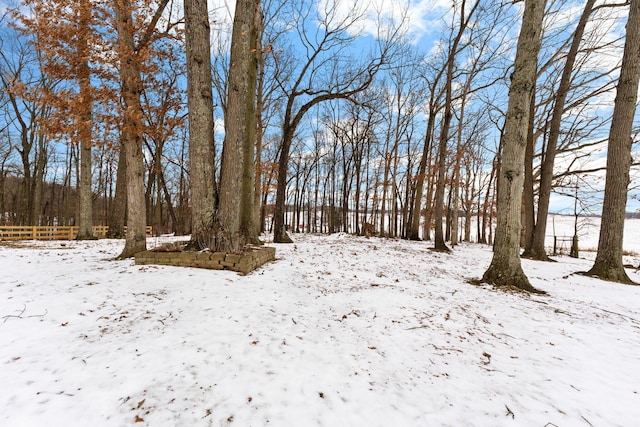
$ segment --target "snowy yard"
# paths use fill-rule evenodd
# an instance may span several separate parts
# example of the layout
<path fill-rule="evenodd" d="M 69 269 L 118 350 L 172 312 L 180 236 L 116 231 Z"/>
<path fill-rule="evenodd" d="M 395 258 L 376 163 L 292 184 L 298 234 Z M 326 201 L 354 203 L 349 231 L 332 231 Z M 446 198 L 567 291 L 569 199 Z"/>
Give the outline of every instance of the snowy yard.
<path fill-rule="evenodd" d="M 632 426 L 640 421 L 640 288 L 610 283 L 574 274 L 592 266 L 590 260 L 559 257 L 557 263 L 522 261 L 533 284 L 550 295 L 529 297 L 471 285 L 466 279 L 479 278 L 490 263 L 490 247 L 462 244 L 451 254 L 431 252 L 431 243 L 359 238 L 340 234 L 331 236 L 294 235 L 295 245 L 277 245 L 277 260 L 244 277 L 231 272 L 155 266 L 135 266 L 132 261 L 110 261 L 122 249 L 123 241 L 59 242 L 29 242 L 0 245 L 0 426 L 265 426 Z M 630 278 L 640 282 L 639 272 L 629 269 Z M 640 257 L 633 254 L 628 261 L 637 265 Z"/>

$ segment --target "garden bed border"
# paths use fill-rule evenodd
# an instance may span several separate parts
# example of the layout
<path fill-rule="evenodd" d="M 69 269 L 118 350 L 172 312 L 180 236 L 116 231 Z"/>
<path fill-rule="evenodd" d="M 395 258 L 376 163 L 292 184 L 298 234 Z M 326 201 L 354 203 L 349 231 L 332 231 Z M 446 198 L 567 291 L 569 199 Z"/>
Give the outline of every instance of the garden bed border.
<path fill-rule="evenodd" d="M 140 252 L 135 255 L 135 264 L 140 265 L 164 265 L 184 267 L 191 267 L 218 270 L 230 270 L 245 275 L 268 262 L 275 260 L 275 247 L 261 247 L 255 248 L 253 247 L 248 250 L 240 254 L 223 252 L 204 252 L 182 251 L 175 252 L 157 251 L 152 250 Z"/>

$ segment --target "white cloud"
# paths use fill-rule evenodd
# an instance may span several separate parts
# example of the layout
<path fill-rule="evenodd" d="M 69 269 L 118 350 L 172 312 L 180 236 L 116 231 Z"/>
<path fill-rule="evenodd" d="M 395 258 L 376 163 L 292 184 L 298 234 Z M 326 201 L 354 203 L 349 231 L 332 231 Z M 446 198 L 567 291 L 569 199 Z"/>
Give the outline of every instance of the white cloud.
<path fill-rule="evenodd" d="M 358 21 L 358 25 L 352 28 L 351 33 L 369 35 L 376 37 L 380 34 L 380 22 L 390 22 L 396 25 L 403 24 L 410 39 L 416 41 L 437 28 L 436 22 L 451 10 L 451 2 L 447 0 L 417 0 L 411 1 L 403 0 L 321 0 L 317 4 L 317 9 L 320 16 L 326 16 L 326 11 L 334 11 L 337 18 L 343 18 L 357 11 L 361 11 L 363 16 Z"/>

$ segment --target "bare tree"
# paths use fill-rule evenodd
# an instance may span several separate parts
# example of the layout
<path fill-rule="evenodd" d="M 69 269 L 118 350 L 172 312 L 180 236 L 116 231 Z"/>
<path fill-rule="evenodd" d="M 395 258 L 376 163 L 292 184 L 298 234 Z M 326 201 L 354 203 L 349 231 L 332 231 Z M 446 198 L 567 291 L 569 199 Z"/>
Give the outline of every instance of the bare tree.
<path fill-rule="evenodd" d="M 535 259 L 544 260 L 548 259 L 545 249 L 546 226 L 553 176 L 553 170 L 556 154 L 556 149 L 560 133 L 562 116 L 565 108 L 565 104 L 571 85 L 571 77 L 574 65 L 587 23 L 592 12 L 595 0 L 587 0 L 577 26 L 573 34 L 570 48 L 567 54 L 562 74 L 556 94 L 545 153 L 541 168 L 540 185 L 538 201 L 537 219 L 533 228 L 532 240 L 529 250 L 525 251 L 525 256 L 529 256 Z"/>
<path fill-rule="evenodd" d="M 121 91 L 124 107 L 122 130 L 122 148 L 125 152 L 126 159 L 127 203 L 127 226 L 125 246 L 119 257 L 126 258 L 146 249 L 146 214 L 145 201 L 143 148 L 142 137 L 144 115 L 141 104 L 141 75 L 145 54 L 148 53 L 147 47 L 157 38 L 156 27 L 169 0 L 160 0 L 157 5 L 153 14 L 142 30 L 141 34 L 137 34 L 133 19 L 133 6 L 130 0 L 111 0 L 114 12 L 114 23 L 118 34 L 117 47 L 117 56 L 120 60 L 119 70 L 121 82 Z"/>
<path fill-rule="evenodd" d="M 409 204 L 408 200 L 403 201 L 400 195 L 403 186 L 400 182 L 399 169 L 406 164 L 404 177 L 407 199 L 411 192 L 411 181 L 413 165 L 413 153 L 410 153 L 417 115 L 420 111 L 418 106 L 422 104 L 425 92 L 423 79 L 418 77 L 418 66 L 420 59 L 415 55 L 411 46 L 403 43 L 398 43 L 398 58 L 389 72 L 380 83 L 379 89 L 383 98 L 381 115 L 385 124 L 384 139 L 384 148 L 382 154 L 384 166 L 380 182 L 382 189 L 380 208 L 380 217 L 379 232 L 390 237 L 397 237 L 401 223 L 403 231 L 408 218 L 409 210 L 400 218 L 401 214 L 400 203 L 405 207 Z"/>
<path fill-rule="evenodd" d="M 281 89 L 286 95 L 286 103 L 282 128 L 282 147 L 278 164 L 278 182 L 274 220 L 274 241 L 282 243 L 292 242 L 285 229 L 285 210 L 287 175 L 291 147 L 297 128 L 308 111 L 320 103 L 331 100 L 353 100 L 354 96 L 369 87 L 378 71 L 390 61 L 395 41 L 399 34 L 399 28 L 389 28 L 381 22 L 376 48 L 377 53 L 360 64 L 346 53 L 357 38 L 353 33 L 356 26 L 363 16 L 362 6 L 358 4 L 345 15 L 341 15 L 337 3 L 330 2 L 323 12 L 314 17 L 315 5 L 302 1 L 294 5 L 296 9 L 290 14 L 306 55 L 290 79 L 278 81 Z M 312 38 L 306 33 L 309 20 L 316 18 L 319 29 Z"/>
<path fill-rule="evenodd" d="M 423 150 L 421 156 L 416 178 L 416 186 L 414 200 L 414 213 L 408 234 L 408 238 L 412 240 L 419 240 L 420 216 L 425 181 L 429 182 L 427 175 L 428 158 L 433 146 L 434 132 L 436 124 L 436 117 L 442 107 L 441 99 L 444 91 L 440 85 L 440 81 L 446 69 L 446 62 L 435 71 L 435 76 L 430 79 L 427 83 L 429 90 L 429 97 L 427 119 L 427 126 L 423 142 Z M 430 203 L 426 203 L 426 208 L 431 209 Z M 425 224 L 425 228 L 429 230 L 430 224 Z M 425 223 L 431 222 L 425 218 Z M 426 233 L 423 233 L 423 238 L 426 238 Z"/>
<path fill-rule="evenodd" d="M 632 131 L 640 78 L 640 1 L 632 0 L 630 4 L 626 32 L 626 38 L 620 75 L 615 99 L 613 117 L 609 134 L 605 191 L 597 256 L 593 266 L 586 274 L 607 280 L 629 284 L 635 284 L 627 275 L 622 262 L 623 235 L 628 186 L 630 182 L 631 150 L 633 141 Z"/>
<path fill-rule="evenodd" d="M 434 245 L 435 250 L 450 251 L 445 243 L 442 220 L 444 213 L 444 204 L 447 148 L 452 116 L 453 88 L 453 84 L 456 56 L 459 52 L 459 45 L 463 35 L 481 1 L 476 0 L 467 14 L 465 8 L 466 4 L 466 0 L 462 0 L 459 9 L 459 20 L 457 32 L 450 44 L 447 60 L 445 79 L 445 99 L 441 131 L 438 148 L 438 177 L 436 182 L 435 205 L 435 222 Z"/>
<path fill-rule="evenodd" d="M 483 277 L 483 281 L 499 286 L 509 286 L 532 292 L 541 292 L 532 286 L 522 269 L 520 257 L 521 207 L 524 176 L 524 160 L 531 99 L 536 82 L 537 60 L 541 42 L 542 23 L 546 0 L 526 0 L 511 81 L 502 147 L 502 163 L 499 174 L 498 187 L 498 208 L 493 257 L 490 265 Z"/>
<path fill-rule="evenodd" d="M 33 37 L 33 43 L 38 53 L 38 58 L 42 72 L 54 79 L 68 82 L 56 92 L 43 91 L 39 94 L 40 98 L 52 111 L 52 118 L 40 124 L 40 132 L 47 138 L 68 138 L 72 143 L 77 144 L 80 155 L 77 184 L 78 198 L 78 239 L 86 239 L 93 238 L 92 171 L 93 119 L 92 115 L 94 92 L 90 62 L 97 60 L 94 46 L 100 45 L 95 29 L 96 6 L 86 0 L 71 3 L 65 0 L 24 0 L 23 4 L 31 10 L 29 14 L 16 13 L 22 31 Z M 36 209 L 41 210 L 42 187 L 33 193 Z"/>
<path fill-rule="evenodd" d="M 47 132 L 43 131 L 43 125 L 48 122 L 53 110 L 47 103 L 48 95 L 56 92 L 61 83 L 60 79 L 53 78 L 44 70 L 41 55 L 36 46 L 33 33 L 24 38 L 19 36 L 19 32 L 12 32 L 13 43 L 5 42 L 4 37 L 0 54 L 0 81 L 2 91 L 6 98 L 5 113 L 9 119 L 4 129 L 11 145 L 15 147 L 20 159 L 22 179 L 16 194 L 15 212 L 15 222 L 24 225 L 40 225 L 42 213 L 42 193 L 44 177 L 47 164 L 50 139 Z M 11 141 L 17 138 L 17 144 Z"/>

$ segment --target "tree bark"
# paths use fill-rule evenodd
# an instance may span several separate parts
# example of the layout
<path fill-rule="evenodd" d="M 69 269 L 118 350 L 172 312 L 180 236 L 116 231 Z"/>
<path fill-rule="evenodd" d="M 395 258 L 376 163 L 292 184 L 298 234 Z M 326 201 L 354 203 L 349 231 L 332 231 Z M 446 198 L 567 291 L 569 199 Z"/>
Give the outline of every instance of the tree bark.
<path fill-rule="evenodd" d="M 37 135 L 38 144 L 38 148 L 34 164 L 34 168 L 32 190 L 32 204 L 30 225 L 42 225 L 42 205 L 45 180 L 45 174 L 48 162 L 47 141 L 48 136 L 43 134 Z"/>
<path fill-rule="evenodd" d="M 228 82 L 227 108 L 225 116 L 225 138 L 221 163 L 220 202 L 220 220 L 225 234 L 229 240 L 232 250 L 239 250 L 247 239 L 257 241 L 257 233 L 254 221 L 253 202 L 254 175 L 255 127 L 257 65 L 256 26 L 256 17 L 259 13 L 259 3 L 255 0 L 239 0 L 236 5 L 232 35 Z"/>
<path fill-rule="evenodd" d="M 242 0 L 237 4 L 246 8 L 242 13 L 242 28 L 248 28 L 248 37 L 243 31 L 240 35 L 242 39 L 240 45 L 243 65 L 246 69 L 246 87 L 243 94 L 245 122 L 244 124 L 246 133 L 243 137 L 242 182 L 240 206 L 240 233 L 244 242 L 254 244 L 260 244 L 254 206 L 255 206 L 255 191 L 256 161 L 255 157 L 257 132 L 257 80 L 259 65 L 259 59 L 261 55 L 258 42 L 260 35 L 258 30 L 261 26 L 262 16 L 260 5 L 260 0 Z M 246 6 L 242 3 L 246 1 Z"/>
<path fill-rule="evenodd" d="M 80 148 L 80 172 L 78 197 L 79 195 L 78 230 L 77 239 L 79 240 L 95 238 L 93 234 L 92 190 L 92 130 L 93 126 L 92 113 L 93 108 L 91 78 L 89 65 L 90 49 L 88 38 L 90 30 L 91 14 L 92 13 L 90 0 L 80 0 L 78 6 L 79 10 L 78 55 L 79 62 L 78 66 L 79 100 L 81 105 L 78 120 L 78 144 Z"/>
<path fill-rule="evenodd" d="M 257 64 L 258 68 L 257 72 L 256 91 L 255 130 L 255 161 L 254 184 L 254 200 L 253 204 L 254 212 L 254 224 L 257 229 L 258 234 L 264 231 L 264 222 L 262 216 L 263 209 L 261 205 L 262 195 L 262 173 L 263 169 L 262 160 L 262 154 L 264 127 L 262 116 L 265 106 L 265 97 L 264 93 L 265 77 L 265 64 L 264 55 L 262 51 L 262 36 L 264 32 L 263 18 L 260 12 L 260 18 L 257 24 L 256 40 Z"/>
<path fill-rule="evenodd" d="M 191 207 L 191 239 L 189 246 L 195 249 L 216 248 L 216 199 L 214 159 L 214 128 L 212 78 L 210 54 L 210 26 L 206 0 L 184 0 L 185 14 L 187 70 L 187 82 L 189 137 L 189 164 Z"/>
<path fill-rule="evenodd" d="M 635 284 L 628 276 L 622 263 L 623 249 L 623 235 L 628 186 L 630 182 L 630 175 L 632 139 L 632 133 L 640 76 L 640 0 L 631 0 L 626 31 L 626 38 L 619 80 L 617 88 L 612 121 L 609 135 L 606 180 L 598 248 L 594 266 L 585 274 L 606 280 L 628 284 Z"/>
<path fill-rule="evenodd" d="M 506 114 L 504 136 L 502 144 L 502 164 L 499 172 L 497 222 L 495 234 L 493 258 L 488 269 L 484 274 L 483 281 L 502 287 L 513 287 L 532 292 L 541 292 L 532 286 L 522 269 L 520 255 L 521 211 L 524 174 L 524 159 L 531 100 L 536 82 L 537 60 L 541 42 L 542 23 L 546 0 L 526 0 L 521 30 L 519 36 L 509 96 L 508 108 Z"/>
<path fill-rule="evenodd" d="M 293 138 L 294 130 L 291 126 L 287 124 L 287 118 L 283 126 L 282 148 L 278 162 L 278 171 L 276 195 L 276 200 L 274 214 L 273 230 L 274 236 L 274 242 L 279 243 L 293 243 L 286 231 L 285 221 L 286 205 L 286 194 L 287 170 L 289 161 L 290 149 Z"/>
<path fill-rule="evenodd" d="M 122 131 L 122 142 L 126 157 L 127 197 L 127 226 L 125 246 L 119 258 L 124 259 L 132 256 L 136 253 L 146 250 L 146 219 L 144 177 L 144 164 L 140 121 L 143 116 L 140 99 L 141 84 L 140 59 L 134 43 L 134 31 L 132 19 L 132 9 L 130 0 L 114 0 L 115 22 L 118 35 L 118 55 L 121 59 L 120 66 L 121 89 L 124 108 Z"/>
<path fill-rule="evenodd" d="M 531 249 L 535 223 L 534 181 L 533 172 L 533 165 L 535 146 L 534 128 L 535 110 L 535 87 L 534 92 L 531 97 L 526 147 L 525 152 L 523 202 L 523 223 L 521 241 L 521 246 L 524 246 L 523 257 L 528 257 L 530 253 Z"/>

